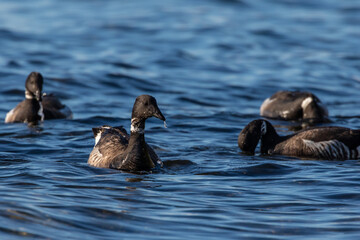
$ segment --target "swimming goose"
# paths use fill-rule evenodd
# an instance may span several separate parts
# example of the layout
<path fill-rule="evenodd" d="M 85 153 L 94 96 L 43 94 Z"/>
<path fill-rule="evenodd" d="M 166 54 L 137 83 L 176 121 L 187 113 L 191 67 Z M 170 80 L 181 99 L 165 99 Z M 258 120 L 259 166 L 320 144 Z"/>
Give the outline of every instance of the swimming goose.
<path fill-rule="evenodd" d="M 264 117 L 286 120 L 306 120 L 315 123 L 328 121 L 328 110 L 317 97 L 313 94 L 309 92 L 293 91 L 279 91 L 263 102 L 260 108 L 260 115 Z"/>
<path fill-rule="evenodd" d="M 141 95 L 136 98 L 132 111 L 131 128 L 130 137 L 123 127 L 112 127 L 105 125 L 99 128 L 93 128 L 93 131 L 95 139 L 95 145 L 89 156 L 88 164 L 92 166 L 104 168 L 113 168 L 121 170 L 134 171 L 147 171 L 152 169 L 157 166 L 162 166 L 162 162 L 155 152 L 145 141 L 145 122 L 147 118 L 154 117 L 164 121 L 166 120 L 160 110 L 154 97 L 147 95 Z"/>
<path fill-rule="evenodd" d="M 238 137 L 238 146 L 245 152 L 253 154 L 258 143 L 260 140 L 260 152 L 263 154 L 277 155 L 275 154 L 315 159 L 339 160 L 352 159 L 360 159 L 360 130 L 354 130 L 342 127 L 317 127 L 304 130 L 298 132 L 287 136 L 279 136 L 270 122 L 262 119 L 258 119 L 251 122 L 242 130 Z"/>
<path fill-rule="evenodd" d="M 36 123 L 45 119 L 70 118 L 72 117 L 72 113 L 70 109 L 66 106 L 61 103 L 54 95 L 50 94 L 51 95 L 42 94 L 43 78 L 41 74 L 37 72 L 31 72 L 27 78 L 25 84 L 25 99 L 21 102 L 14 108 L 8 112 L 5 119 L 5 123 L 23 122 L 28 123 Z"/>

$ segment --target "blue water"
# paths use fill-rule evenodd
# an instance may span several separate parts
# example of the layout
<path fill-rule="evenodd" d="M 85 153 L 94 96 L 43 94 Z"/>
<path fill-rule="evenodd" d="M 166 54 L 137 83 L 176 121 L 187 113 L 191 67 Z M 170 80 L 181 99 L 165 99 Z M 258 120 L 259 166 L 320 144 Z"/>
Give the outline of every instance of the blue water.
<path fill-rule="evenodd" d="M 360 128 L 360 2 L 356 0 L 256 0 L 144 0 L 130 1 L 32 0 L 2 0 L 0 4 L 0 114 L 4 120 L 6 113 L 24 98 L 24 84 L 26 76 L 32 71 L 40 71 L 45 77 L 44 91 L 56 93 L 73 111 L 75 119 L 47 121 L 34 129 L 24 124 L 0 124 L 0 239 L 279 239 L 360 239 L 360 164 L 359 160 L 339 161 L 325 161 L 305 160 L 281 156 L 251 156 L 242 154 L 237 145 L 237 137 L 242 128 L 250 121 L 259 117 L 259 108 L 262 101 L 280 89 L 312 91 L 327 105 L 333 125 Z M 102 125 L 124 125 L 129 131 L 131 110 L 134 99 L 141 94 L 150 94 L 156 97 L 160 108 L 167 119 L 168 129 L 157 119 L 150 119 L 147 124 L 146 139 L 165 163 L 165 169 L 158 173 L 137 175 L 114 170 L 93 168 L 87 165 L 87 159 L 94 143 L 91 128 Z M 294 122 L 271 121 L 281 134 L 289 134 L 300 128 Z"/>

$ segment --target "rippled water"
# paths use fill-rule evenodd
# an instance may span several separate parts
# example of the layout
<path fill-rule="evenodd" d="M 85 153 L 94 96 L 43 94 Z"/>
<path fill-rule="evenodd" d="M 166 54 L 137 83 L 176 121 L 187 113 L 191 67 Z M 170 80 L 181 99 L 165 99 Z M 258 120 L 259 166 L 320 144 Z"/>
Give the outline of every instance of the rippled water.
<path fill-rule="evenodd" d="M 192 1 L 188 0 L 88 1 L 51 0 L 18 1 L 2 0 L 0 10 L 0 96 L 0 113 L 2 117 L 24 97 L 24 81 L 30 71 L 40 71 L 45 77 L 44 91 L 56 93 L 74 111 L 74 120 L 59 120 L 47 121 L 34 129 L 22 124 L 0 124 L 0 239 L 288 239 L 357 239 L 360 235 L 360 165 L 358 160 L 340 161 L 324 161 L 302 160 L 280 156 L 251 156 L 242 154 L 237 145 L 237 137 L 242 128 L 250 121 L 259 117 L 259 107 L 263 100 L 279 89 L 311 90 L 328 106 L 333 125 L 360 128 L 360 47 L 360 3 L 356 0 L 297 0 L 212 0 Z M 147 93 L 156 97 L 160 108 L 168 120 L 167 130 L 158 119 L 150 119 L 147 125 L 146 138 L 167 166 L 159 173 L 137 175 L 108 169 L 97 169 L 87 165 L 87 159 L 94 143 L 91 128 L 102 124 L 123 125 L 129 130 L 131 109 L 136 96 Z M 296 128 L 296 124 L 272 120 L 281 134 L 289 134 Z"/>

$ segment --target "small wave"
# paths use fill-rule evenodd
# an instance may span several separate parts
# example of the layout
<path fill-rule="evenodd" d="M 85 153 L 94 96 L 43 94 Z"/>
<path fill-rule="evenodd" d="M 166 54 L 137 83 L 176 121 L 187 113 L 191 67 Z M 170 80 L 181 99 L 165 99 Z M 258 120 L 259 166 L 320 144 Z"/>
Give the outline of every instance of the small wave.
<path fill-rule="evenodd" d="M 185 166 L 190 166 L 197 165 L 197 164 L 189 160 L 166 160 L 168 161 L 164 161 L 164 166 L 168 167 L 169 168 Z"/>
<path fill-rule="evenodd" d="M 200 100 L 188 97 L 179 97 L 178 100 L 181 101 L 187 102 L 202 106 L 213 107 L 218 107 L 221 106 L 212 102 L 207 102 Z"/>
<path fill-rule="evenodd" d="M 296 171 L 298 171 L 297 170 L 291 167 L 283 165 L 271 163 L 263 163 L 265 164 L 261 164 L 248 167 L 244 168 L 234 169 L 221 171 L 207 172 L 197 174 L 199 175 L 205 175 L 226 176 L 237 176 L 241 175 L 254 176 L 259 176 L 278 175 L 282 175 L 292 173 Z"/>
<path fill-rule="evenodd" d="M 168 173 L 175 174 L 177 175 L 183 173 L 189 173 L 197 171 L 198 167 L 198 165 L 192 161 L 188 160 L 167 160 L 162 163 L 164 163 L 164 167 L 163 172 Z"/>
<path fill-rule="evenodd" d="M 253 30 L 251 31 L 253 34 L 262 36 L 271 38 L 276 39 L 283 39 L 287 38 L 283 35 L 272 29 L 256 29 L 258 30 Z"/>
<path fill-rule="evenodd" d="M 107 63 L 112 65 L 116 67 L 127 69 L 141 69 L 141 67 L 131 64 L 123 62 L 107 62 Z"/>

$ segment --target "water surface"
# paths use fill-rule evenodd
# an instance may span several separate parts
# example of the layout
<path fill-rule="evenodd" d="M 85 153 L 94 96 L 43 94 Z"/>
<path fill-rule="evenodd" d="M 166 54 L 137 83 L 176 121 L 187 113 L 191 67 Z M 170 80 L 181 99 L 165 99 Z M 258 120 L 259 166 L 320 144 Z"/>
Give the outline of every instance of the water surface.
<path fill-rule="evenodd" d="M 360 128 L 360 47 L 360 2 L 353 0 L 294 1 L 284 0 L 212 0 L 192 1 L 188 0 L 118 1 L 3 0 L 0 9 L 0 96 L 0 114 L 4 120 L 6 112 L 24 98 L 24 82 L 30 71 L 40 71 L 45 77 L 44 91 L 56 93 L 74 111 L 74 119 L 47 121 L 34 129 L 22 124 L 0 124 L 0 233 L 1 239 L 260 239 L 357 239 L 360 235 L 360 165 L 358 160 L 340 161 L 317 161 L 278 156 L 246 156 L 237 148 L 237 137 L 242 128 L 250 121 L 259 117 L 259 107 L 264 99 L 280 89 L 312 91 L 328 106 L 333 125 Z M 147 120 L 146 138 L 167 166 L 159 173 L 137 175 L 108 169 L 99 169 L 88 166 L 86 162 L 94 143 L 91 128 L 102 125 L 124 125 L 129 131 L 132 103 L 139 94 L 150 94 L 156 97 L 160 108 L 168 120 L 166 130 L 158 119 Z M 272 121 L 280 134 L 291 134 L 297 124 Z"/>

